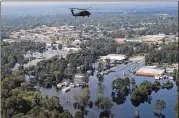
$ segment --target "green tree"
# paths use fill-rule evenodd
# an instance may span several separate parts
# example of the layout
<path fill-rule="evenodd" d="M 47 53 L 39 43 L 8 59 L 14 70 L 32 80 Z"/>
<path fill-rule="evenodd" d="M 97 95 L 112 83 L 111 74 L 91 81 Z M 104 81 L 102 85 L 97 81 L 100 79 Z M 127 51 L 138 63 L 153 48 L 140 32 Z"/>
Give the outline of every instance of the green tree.
<path fill-rule="evenodd" d="M 141 100 L 141 89 L 139 87 L 135 87 L 131 94 L 131 99 L 134 100 Z"/>
<path fill-rule="evenodd" d="M 149 94 L 152 90 L 152 83 L 149 81 L 146 80 L 142 82 L 139 86 L 141 90 L 141 94 L 144 96 Z"/>
<path fill-rule="evenodd" d="M 77 112 L 76 110 L 75 117 L 76 118 L 84 118 L 83 113 L 82 112 L 78 110 Z"/>
<path fill-rule="evenodd" d="M 156 88 L 160 88 L 160 82 L 156 81 L 153 83 L 154 88 L 155 87 Z"/>
<path fill-rule="evenodd" d="M 90 93 L 89 88 L 84 88 L 80 97 L 81 101 L 84 106 L 86 106 L 89 100 L 90 96 L 89 97 Z"/>
<path fill-rule="evenodd" d="M 112 100 L 109 98 L 102 97 L 102 98 L 99 104 L 99 107 L 104 110 L 104 111 L 109 110 L 112 108 L 113 104 Z"/>
<path fill-rule="evenodd" d="M 73 117 L 69 111 L 65 110 L 60 116 L 60 118 L 73 118 Z"/>
<path fill-rule="evenodd" d="M 127 87 L 128 86 L 130 85 L 130 79 L 127 77 L 126 76 L 124 80 Z"/>
<path fill-rule="evenodd" d="M 162 100 L 157 100 L 155 105 L 154 112 L 161 114 L 161 111 L 166 108 L 166 102 Z"/>
<path fill-rule="evenodd" d="M 56 81 L 61 82 L 62 80 L 62 76 L 60 72 L 58 71 L 54 71 L 53 73 L 55 77 Z"/>

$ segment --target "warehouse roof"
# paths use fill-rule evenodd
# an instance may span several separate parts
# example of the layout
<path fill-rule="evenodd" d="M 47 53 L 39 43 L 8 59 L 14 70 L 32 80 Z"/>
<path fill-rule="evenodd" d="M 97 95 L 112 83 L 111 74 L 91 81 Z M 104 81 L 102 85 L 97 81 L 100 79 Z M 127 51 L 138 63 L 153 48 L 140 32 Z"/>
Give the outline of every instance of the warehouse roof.
<path fill-rule="evenodd" d="M 163 74 L 164 73 L 164 69 L 159 69 L 158 67 L 158 69 L 154 66 L 146 66 L 148 67 L 143 67 L 138 70 L 137 73 L 148 73 L 159 74 Z"/>
<path fill-rule="evenodd" d="M 125 55 L 117 54 L 110 54 L 106 56 L 101 56 L 101 59 L 106 60 L 104 59 L 117 60 L 123 60 L 127 57 Z"/>

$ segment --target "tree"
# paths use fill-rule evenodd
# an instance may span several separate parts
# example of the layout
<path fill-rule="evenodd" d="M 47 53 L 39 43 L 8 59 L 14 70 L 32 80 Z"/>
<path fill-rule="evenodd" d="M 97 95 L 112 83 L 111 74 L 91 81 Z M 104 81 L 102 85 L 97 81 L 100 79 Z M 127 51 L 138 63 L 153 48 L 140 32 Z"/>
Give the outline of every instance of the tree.
<path fill-rule="evenodd" d="M 49 118 L 59 118 L 59 114 L 57 110 L 53 110 L 51 113 L 51 117 Z"/>
<path fill-rule="evenodd" d="M 130 85 L 130 79 L 127 77 L 126 76 L 124 80 L 127 87 L 128 86 Z"/>
<path fill-rule="evenodd" d="M 58 44 L 58 48 L 59 50 L 62 49 L 62 44 Z"/>
<path fill-rule="evenodd" d="M 135 110 L 134 114 L 134 118 L 139 118 L 140 116 L 140 112 L 138 108 L 137 110 Z"/>
<path fill-rule="evenodd" d="M 155 92 L 159 92 L 158 91 L 161 87 L 160 82 L 156 81 L 152 84 L 152 88 Z"/>
<path fill-rule="evenodd" d="M 155 105 L 154 112 L 161 114 L 161 111 L 166 108 L 166 102 L 162 100 L 157 100 Z"/>
<path fill-rule="evenodd" d="M 155 87 L 156 88 L 160 88 L 160 82 L 156 81 L 153 83 L 154 88 Z"/>
<path fill-rule="evenodd" d="M 60 118 L 73 118 L 70 112 L 66 110 L 60 115 Z"/>
<path fill-rule="evenodd" d="M 89 100 L 90 96 L 89 95 L 90 93 L 89 88 L 84 88 L 80 97 L 81 101 L 84 106 L 86 106 Z"/>
<path fill-rule="evenodd" d="M 103 63 L 104 62 L 100 61 L 98 66 L 98 70 L 101 71 L 103 70 Z"/>
<path fill-rule="evenodd" d="M 130 79 L 130 83 L 132 86 L 132 90 L 136 84 L 135 79 L 133 78 Z"/>
<path fill-rule="evenodd" d="M 163 88 L 169 89 L 168 90 L 173 88 L 173 83 L 168 80 L 167 82 L 162 85 L 162 89 Z"/>
<path fill-rule="evenodd" d="M 139 86 L 141 90 L 141 95 L 145 96 L 146 95 L 150 94 L 150 93 L 152 90 L 152 83 L 149 81 L 146 80 L 142 82 Z"/>
<path fill-rule="evenodd" d="M 141 89 L 139 87 L 135 87 L 131 94 L 131 99 L 134 100 L 141 100 Z"/>
<path fill-rule="evenodd" d="M 124 95 L 128 94 L 129 89 L 128 91 L 129 80 L 130 82 L 129 78 L 124 79 L 120 78 L 115 79 L 117 80 L 113 80 L 112 85 L 112 89 L 116 91 L 117 92 L 119 92 L 122 96 L 126 96 Z"/>
<path fill-rule="evenodd" d="M 56 81 L 61 82 L 62 81 L 62 77 L 60 72 L 58 71 L 54 71 L 53 73 L 55 77 Z"/>
<path fill-rule="evenodd" d="M 76 118 L 84 118 L 83 113 L 82 112 L 78 110 L 77 112 L 76 110 L 75 117 Z"/>
<path fill-rule="evenodd" d="M 178 101 L 174 107 L 175 113 L 176 111 L 175 118 L 178 118 L 179 114 L 178 110 L 179 112 L 179 103 Z M 179 98 L 177 96 L 177 102 Z"/>
<path fill-rule="evenodd" d="M 104 111 L 109 110 L 112 108 L 113 104 L 111 99 L 109 98 L 102 97 L 102 98 L 99 104 L 99 107 L 104 110 Z"/>

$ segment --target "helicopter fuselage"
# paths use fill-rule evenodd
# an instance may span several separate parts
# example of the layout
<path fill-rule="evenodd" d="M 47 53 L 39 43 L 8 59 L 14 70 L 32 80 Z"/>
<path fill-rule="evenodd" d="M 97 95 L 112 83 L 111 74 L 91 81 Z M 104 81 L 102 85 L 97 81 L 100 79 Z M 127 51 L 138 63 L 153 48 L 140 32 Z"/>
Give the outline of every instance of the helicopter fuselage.
<path fill-rule="evenodd" d="M 91 14 L 90 12 L 86 10 L 82 11 L 81 11 L 78 13 L 74 13 L 74 10 L 71 10 L 73 16 L 84 16 L 82 17 L 87 16 L 89 17 Z"/>

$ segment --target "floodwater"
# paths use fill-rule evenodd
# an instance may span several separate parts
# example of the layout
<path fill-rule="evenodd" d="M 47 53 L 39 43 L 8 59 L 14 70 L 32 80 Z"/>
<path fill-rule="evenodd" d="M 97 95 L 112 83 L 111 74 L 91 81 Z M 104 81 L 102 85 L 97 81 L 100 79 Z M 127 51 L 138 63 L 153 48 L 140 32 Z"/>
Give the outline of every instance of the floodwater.
<path fill-rule="evenodd" d="M 166 103 L 166 107 L 162 112 L 166 117 L 167 118 L 174 118 L 175 114 L 174 107 L 176 103 L 177 91 L 177 89 L 175 84 L 171 79 L 171 82 L 173 82 L 174 87 L 170 90 L 164 89 L 160 89 L 157 93 L 153 92 L 152 93 L 152 100 L 150 105 L 148 102 L 142 103 L 137 107 L 133 106 L 130 99 L 130 95 L 127 96 L 126 99 L 125 103 L 118 105 L 114 103 L 112 108 L 111 109 L 112 113 L 114 116 L 114 118 L 133 118 L 134 116 L 134 111 L 138 109 L 140 110 L 140 116 L 143 118 L 154 118 L 153 110 L 157 99 L 164 100 Z M 110 97 L 111 98 L 112 87 L 111 86 L 112 81 L 118 77 L 122 77 L 123 79 L 123 72 L 126 72 L 127 75 L 135 79 L 137 85 L 141 83 L 145 80 L 149 81 L 154 82 L 154 78 L 152 77 L 148 77 L 136 76 L 128 71 L 130 69 L 135 69 L 139 68 L 145 64 L 142 62 L 131 62 L 134 64 L 129 63 L 128 65 L 121 64 L 116 66 L 116 67 L 111 68 L 111 70 L 115 70 L 117 72 L 112 72 L 107 75 L 104 76 L 103 87 L 104 85 L 104 91 L 103 95 L 106 97 Z M 73 96 L 75 95 L 79 95 L 81 94 L 81 90 L 82 89 L 78 88 L 73 89 L 65 94 L 62 94 L 61 90 L 57 91 L 55 87 L 51 89 L 40 88 L 40 90 L 42 94 L 46 94 L 50 96 L 58 96 L 60 100 L 60 102 L 63 106 L 65 109 L 69 109 L 70 113 L 71 111 L 74 116 L 75 111 L 73 107 L 73 103 L 74 101 Z M 96 93 L 98 89 L 98 80 L 95 75 L 89 78 L 90 99 L 94 102 L 95 100 Z M 94 104 L 92 109 L 88 108 L 86 109 L 89 110 L 89 111 L 87 116 L 84 117 L 89 118 L 98 118 L 101 111 Z M 161 80 L 160 83 L 166 82 L 166 80 Z M 66 101 L 71 101 L 67 103 L 66 102 Z"/>
<path fill-rule="evenodd" d="M 57 50 L 52 50 L 52 48 L 46 48 L 49 50 L 42 52 L 44 53 L 38 53 L 36 52 L 32 53 L 32 55 L 36 54 L 34 53 L 39 54 L 43 55 L 44 59 L 39 59 L 37 58 L 31 61 L 30 61 L 26 64 L 24 64 L 24 66 L 25 68 L 30 66 L 34 66 L 39 62 L 43 60 L 46 60 L 52 58 L 53 56 L 57 56 L 56 55 L 65 57 L 68 53 L 67 51 L 63 50 L 64 46 L 61 50 L 58 49 L 58 45 L 57 44 L 53 44 L 56 46 Z M 17 70 L 18 70 L 18 68 L 19 64 L 17 62 L 13 69 L 10 69 L 14 71 Z M 30 56 L 30 54 L 26 54 L 25 56 L 24 54 L 24 57 L 29 58 Z M 38 57 L 38 55 L 35 56 Z"/>

